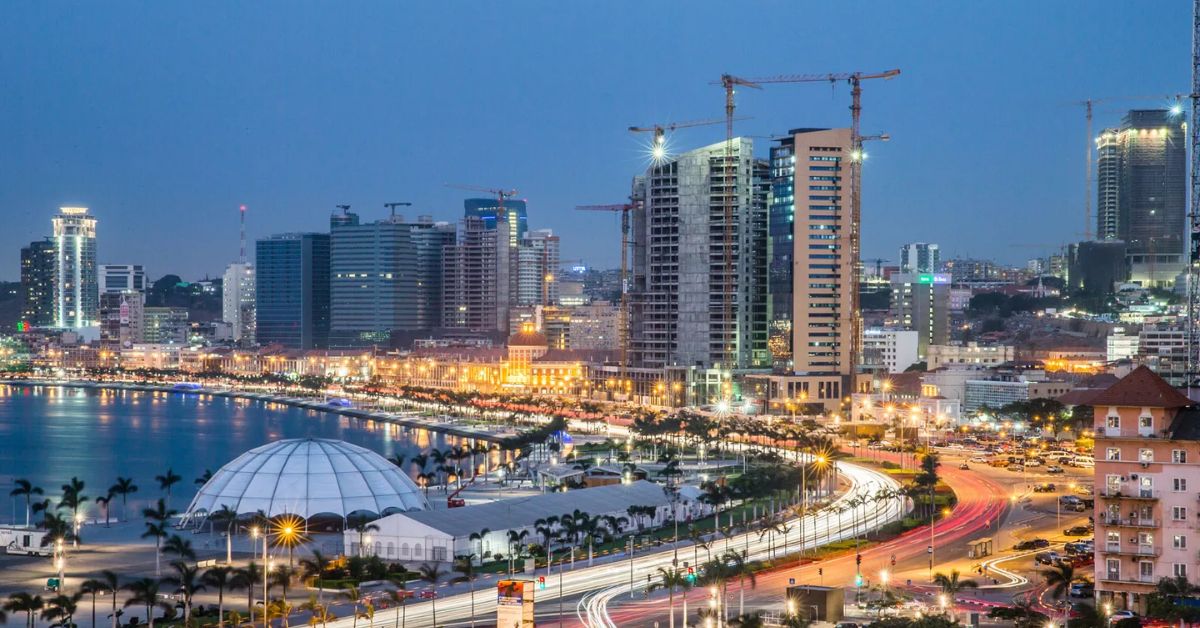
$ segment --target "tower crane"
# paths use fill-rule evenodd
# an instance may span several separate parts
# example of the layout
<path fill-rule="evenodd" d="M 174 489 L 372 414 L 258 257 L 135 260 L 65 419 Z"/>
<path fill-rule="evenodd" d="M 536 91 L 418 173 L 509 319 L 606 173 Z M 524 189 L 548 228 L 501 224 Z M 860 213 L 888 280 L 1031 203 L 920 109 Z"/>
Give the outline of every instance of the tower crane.
<path fill-rule="evenodd" d="M 414 204 L 410 202 L 394 202 L 390 203 L 385 203 L 384 206 L 388 208 L 392 217 L 395 217 L 396 213 L 396 208 L 402 206 L 411 206 Z"/>
<path fill-rule="evenodd" d="M 673 132 L 678 129 L 715 125 L 725 121 L 722 119 L 710 119 L 706 120 L 699 120 L 658 124 L 643 127 L 635 126 L 628 127 L 629 131 L 635 133 L 654 133 L 651 147 L 651 155 L 656 164 L 663 161 L 667 156 L 665 135 L 669 131 Z M 749 118 L 742 117 L 736 120 L 744 120 Z"/>
<path fill-rule="evenodd" d="M 486 193 L 495 196 L 497 200 L 498 214 L 504 214 L 504 203 L 506 199 L 515 197 L 518 193 L 517 189 L 489 188 L 480 186 L 456 184 L 446 184 L 446 187 L 463 190 Z M 515 231 L 516 226 L 514 225 L 509 228 Z"/>
<path fill-rule="evenodd" d="M 600 205 L 587 205 L 577 206 L 576 210 L 591 211 L 619 212 L 621 217 L 620 274 L 620 299 L 618 315 L 619 361 L 621 379 L 625 379 L 627 367 L 629 340 L 628 291 L 628 247 L 630 243 L 630 213 L 640 207 L 636 200 L 631 198 L 631 203 Z"/>
<path fill-rule="evenodd" d="M 726 90 L 726 108 L 728 137 L 727 154 L 731 152 L 732 136 L 733 90 L 736 85 L 758 88 L 765 84 L 823 82 L 833 85 L 845 81 L 851 86 L 851 190 L 852 194 L 851 225 L 849 235 L 849 257 L 852 267 L 850 324 L 852 339 L 848 357 L 851 371 L 851 386 L 853 386 L 854 374 L 858 361 L 858 343 L 861 336 L 860 305 L 857 287 L 861 277 L 859 260 L 861 243 L 861 163 L 863 158 L 862 141 L 873 138 L 861 136 L 860 131 L 862 80 L 890 79 L 901 74 L 899 68 L 875 72 L 780 75 L 762 78 L 739 78 L 727 74 L 722 76 L 720 83 Z M 886 139 L 885 135 L 877 139 Z"/>
<path fill-rule="evenodd" d="M 1093 120 L 1094 106 L 1102 103 L 1149 101 L 1160 101 L 1167 99 L 1174 98 L 1176 102 L 1171 108 L 1172 115 L 1180 115 L 1184 112 L 1181 102 L 1183 95 L 1159 95 L 1157 96 L 1142 96 L 1091 98 L 1070 103 L 1077 106 L 1083 106 L 1085 110 L 1086 130 L 1087 136 L 1085 157 L 1086 161 L 1085 178 L 1085 227 L 1084 234 L 1086 240 L 1091 241 L 1093 224 L 1091 201 L 1093 190 Z"/>
<path fill-rule="evenodd" d="M 1190 195 L 1188 262 L 1188 322 L 1187 391 L 1190 395 L 1196 385 L 1197 374 L 1200 369 L 1200 321 L 1196 321 L 1200 314 L 1200 221 L 1200 87 L 1200 0 L 1193 1 L 1192 79 L 1190 97 L 1191 103 L 1191 114 L 1188 128 L 1190 149 Z"/>

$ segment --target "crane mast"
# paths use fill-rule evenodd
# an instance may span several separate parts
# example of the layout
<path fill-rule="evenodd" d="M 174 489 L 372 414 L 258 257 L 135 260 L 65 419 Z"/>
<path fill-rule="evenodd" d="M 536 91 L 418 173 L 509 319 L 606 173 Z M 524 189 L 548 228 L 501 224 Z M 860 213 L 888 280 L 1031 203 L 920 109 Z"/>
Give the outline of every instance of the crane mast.
<path fill-rule="evenodd" d="M 1200 347 L 1200 322 L 1196 321 L 1200 313 L 1200 0 L 1193 0 L 1193 37 L 1192 56 L 1191 115 L 1189 132 L 1190 154 L 1190 194 L 1188 268 L 1188 329 L 1187 382 L 1189 397 L 1195 388 L 1200 357 L 1196 354 Z"/>
<path fill-rule="evenodd" d="M 621 221 L 620 272 L 620 300 L 618 316 L 619 359 L 620 379 L 625 380 L 628 367 L 628 351 L 630 343 L 628 305 L 628 247 L 630 243 L 630 212 L 635 211 L 639 206 L 636 200 L 631 198 L 631 202 L 623 204 L 595 205 L 576 206 L 576 210 L 587 211 L 619 212 Z"/>

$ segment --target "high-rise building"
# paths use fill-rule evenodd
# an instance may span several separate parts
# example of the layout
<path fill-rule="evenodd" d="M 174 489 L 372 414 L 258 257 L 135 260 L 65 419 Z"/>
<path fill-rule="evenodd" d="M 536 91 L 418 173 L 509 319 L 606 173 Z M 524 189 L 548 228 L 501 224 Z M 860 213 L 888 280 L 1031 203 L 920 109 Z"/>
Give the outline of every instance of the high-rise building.
<path fill-rule="evenodd" d="M 331 289 L 332 299 L 331 342 L 336 346 L 388 345 L 394 332 L 430 329 L 440 326 L 441 249 L 444 244 L 453 243 L 453 230 L 435 223 L 425 215 L 411 223 L 398 214 L 370 223 L 361 223 L 356 213 L 336 214 L 331 221 Z M 449 231 L 448 243 L 445 235 Z"/>
<path fill-rule="evenodd" d="M 257 240 L 255 261 L 256 283 L 256 338 L 259 345 L 279 344 L 286 347 L 302 349 L 323 348 L 328 346 L 330 323 L 330 235 L 321 233 L 287 233 Z"/>
<path fill-rule="evenodd" d="M 552 305 L 558 302 L 558 283 L 555 278 L 559 264 L 560 253 L 559 238 L 549 229 L 531 231 L 522 241 L 519 251 L 518 305 Z"/>
<path fill-rule="evenodd" d="M 464 218 L 457 243 L 444 247 L 443 270 L 443 326 L 479 332 L 501 332 L 507 334 L 510 308 L 516 304 L 518 267 L 517 249 L 510 235 L 510 223 L 506 218 L 489 222 L 477 216 Z"/>
<path fill-rule="evenodd" d="M 498 221 L 502 218 L 509 223 L 510 248 L 516 249 L 521 241 L 525 239 L 527 230 L 527 209 L 525 200 L 505 199 L 501 208 L 496 198 L 474 198 L 464 200 L 464 218 L 478 218 L 482 220 L 485 229 L 496 229 Z"/>
<path fill-rule="evenodd" d="M 54 282 L 56 266 L 56 256 L 54 240 L 48 238 L 43 240 L 33 242 L 28 246 L 21 249 L 22 322 L 27 326 L 44 327 L 55 325 L 55 297 Z"/>
<path fill-rule="evenodd" d="M 256 273 L 253 265 L 245 262 L 228 264 L 222 279 L 222 321 L 230 325 L 230 336 L 234 342 L 243 346 L 253 345 L 256 340 Z"/>
<path fill-rule="evenodd" d="M 1170 285 L 1183 268 L 1184 238 L 1186 218 L 1186 136 L 1182 128 L 1184 118 L 1165 109 L 1128 111 L 1119 128 L 1105 130 L 1098 139 L 1098 230 L 1101 239 L 1121 240 L 1126 243 L 1132 279 L 1147 285 Z"/>
<path fill-rule="evenodd" d="M 152 344 L 184 344 L 188 342 L 189 317 L 187 308 L 169 307 L 145 307 L 142 312 L 143 320 L 143 326 L 142 337 L 144 342 Z"/>
<path fill-rule="evenodd" d="M 792 131 L 771 150 L 773 189 L 771 212 L 771 307 L 772 351 L 777 369 L 790 374 L 846 379 L 852 374 L 851 351 L 856 342 L 852 302 L 854 260 L 850 256 L 852 191 L 850 184 L 849 159 L 852 149 L 849 129 L 798 129 Z"/>
<path fill-rule="evenodd" d="M 900 271 L 906 273 L 935 273 L 940 271 L 940 255 L 938 245 L 929 243 L 910 243 L 903 245 L 900 249 Z"/>
<path fill-rule="evenodd" d="M 65 328 L 76 328 L 93 326 L 98 323 L 98 300 L 96 228 L 97 221 L 85 207 L 61 207 L 59 214 L 52 219 L 55 254 L 54 297 L 54 326 Z"/>
<path fill-rule="evenodd" d="M 119 293 L 129 291 L 145 292 L 148 286 L 143 265 L 119 264 L 101 264 L 99 268 L 99 293 Z"/>
<path fill-rule="evenodd" d="M 643 202 L 633 216 L 633 278 L 629 300 L 631 308 L 631 357 L 635 365 L 652 368 L 671 366 L 731 369 L 748 369 L 768 366 L 766 284 L 768 167 L 765 161 L 754 159 L 752 139 L 735 138 L 729 164 L 725 141 L 684 153 L 650 167 L 645 176 L 634 179 L 634 196 Z"/>
<path fill-rule="evenodd" d="M 127 290 L 123 292 L 112 291 L 99 294 L 100 320 L 100 342 L 106 348 L 112 350 L 130 349 L 136 343 L 144 342 L 144 293 L 134 290 Z"/>
<path fill-rule="evenodd" d="M 922 273 L 899 273 L 891 275 L 891 313 L 904 328 L 914 330 L 918 333 L 917 351 L 920 359 L 926 359 L 930 344 L 940 345 L 949 343 L 950 297 L 951 277 L 946 274 Z"/>

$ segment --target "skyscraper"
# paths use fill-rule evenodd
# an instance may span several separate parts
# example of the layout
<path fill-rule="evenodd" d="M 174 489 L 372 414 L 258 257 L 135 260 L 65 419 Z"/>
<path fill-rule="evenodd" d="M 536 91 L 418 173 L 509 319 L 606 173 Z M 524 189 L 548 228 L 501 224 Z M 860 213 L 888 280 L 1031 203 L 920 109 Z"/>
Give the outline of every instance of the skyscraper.
<path fill-rule="evenodd" d="M 43 240 L 33 242 L 28 246 L 21 249 L 22 322 L 28 326 L 45 327 L 55 324 L 55 294 L 54 285 L 56 256 L 54 240 L 48 238 Z"/>
<path fill-rule="evenodd" d="M 1098 139 L 1098 231 L 1101 239 L 1125 240 L 1132 280 L 1148 285 L 1169 285 L 1183 268 L 1184 237 L 1186 218 L 1186 137 L 1182 129 L 1183 117 L 1163 110 L 1132 110 L 1123 118 L 1120 128 L 1105 130 Z"/>
<path fill-rule="evenodd" d="M 235 343 L 245 346 L 253 345 L 256 341 L 256 273 L 253 265 L 245 262 L 236 262 L 228 265 L 222 278 L 222 321 L 230 325 L 232 338 Z"/>
<path fill-rule="evenodd" d="M 145 292 L 148 287 L 144 267 L 140 265 L 122 264 L 101 264 L 99 268 L 99 293 L 118 293 L 129 291 Z"/>
<path fill-rule="evenodd" d="M 144 298 L 142 293 L 134 290 L 102 292 L 99 296 L 100 318 L 100 341 L 103 347 L 114 350 L 127 349 L 144 340 Z"/>
<path fill-rule="evenodd" d="M 363 225 L 356 214 L 347 212 L 331 218 L 331 285 L 332 299 L 331 342 L 336 346 L 388 345 L 393 332 L 429 329 L 440 326 L 441 249 L 443 244 L 453 244 L 453 231 L 447 224 L 437 225 L 428 217 L 422 217 L 416 222 L 406 222 L 403 216 L 396 215 Z M 449 241 L 444 235 L 449 230 Z"/>
<path fill-rule="evenodd" d="M 502 212 L 498 200 L 494 198 L 474 198 L 464 200 L 464 218 L 476 217 L 482 220 L 485 229 L 495 229 L 502 213 L 509 225 L 510 241 L 510 246 L 515 249 L 526 236 L 527 226 L 527 210 L 525 201 L 516 199 L 504 199 Z"/>
<path fill-rule="evenodd" d="M 256 244 L 256 331 L 258 344 L 263 345 L 277 343 L 290 348 L 307 349 L 327 347 L 330 327 L 330 235 L 320 233 L 290 233 L 275 235 L 258 240 Z"/>
<path fill-rule="evenodd" d="M 930 344 L 940 345 L 947 344 L 949 340 L 950 298 L 951 277 L 947 274 L 921 273 L 896 273 L 891 276 L 891 302 L 892 314 L 903 327 L 917 332 L 917 355 L 922 360 L 926 360 Z"/>
<path fill-rule="evenodd" d="M 558 290 L 554 275 L 558 272 L 560 254 L 559 237 L 554 235 L 551 230 L 544 229 L 531 232 L 522 240 L 519 255 L 518 305 L 553 305 L 557 303 Z"/>
<path fill-rule="evenodd" d="M 52 219 L 55 254 L 54 297 L 55 316 L 54 326 L 65 328 L 77 328 L 98 325 L 98 300 L 96 228 L 97 219 L 87 214 L 88 209 L 84 207 L 61 207 L 59 214 Z"/>
<path fill-rule="evenodd" d="M 766 162 L 754 159 L 752 139 L 735 138 L 729 165 L 724 141 L 678 155 L 653 166 L 634 182 L 634 196 L 643 202 L 632 218 L 633 274 L 630 294 L 631 318 L 631 355 L 634 365 L 652 368 L 671 366 L 731 369 L 748 369 L 768 366 L 766 260 L 768 171 Z M 726 259 L 726 233 L 733 239 Z M 725 212 L 727 200 L 731 213 L 728 223 Z"/>
<path fill-rule="evenodd" d="M 512 243 L 509 220 L 500 219 L 490 223 L 479 217 L 470 216 L 464 218 L 457 243 L 444 247 L 443 270 L 443 326 L 479 332 L 498 332 L 507 334 L 510 308 L 515 305 L 517 290 L 517 249 Z"/>
<path fill-rule="evenodd" d="M 937 273 L 940 269 L 940 256 L 938 244 L 922 243 L 910 243 L 903 245 L 900 249 L 900 271 L 904 273 Z"/>

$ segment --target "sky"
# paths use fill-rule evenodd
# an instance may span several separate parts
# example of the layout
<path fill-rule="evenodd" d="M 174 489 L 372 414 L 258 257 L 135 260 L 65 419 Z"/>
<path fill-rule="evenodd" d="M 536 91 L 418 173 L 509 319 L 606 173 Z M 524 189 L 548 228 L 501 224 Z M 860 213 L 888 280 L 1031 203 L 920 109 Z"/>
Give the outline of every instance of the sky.
<path fill-rule="evenodd" d="M 624 202 L 633 176 L 645 170 L 647 136 L 628 133 L 627 126 L 723 117 L 723 92 L 714 82 L 724 72 L 746 77 L 901 69 L 899 78 L 864 83 L 862 127 L 865 134 L 888 133 L 892 141 L 869 144 L 863 182 L 863 255 L 894 260 L 905 241 L 938 242 L 945 256 L 976 256 L 1016 263 L 1083 237 L 1086 129 L 1081 99 L 1154 96 L 1189 92 L 1191 3 L 1042 0 L 933 2 L 524 1 L 490 2 L 54 2 L 13 0 L 0 5 L 0 280 L 19 277 L 19 248 L 47 234 L 57 206 L 87 205 L 98 218 L 100 263 L 142 263 L 150 275 L 215 276 L 238 255 L 238 206 L 246 203 L 249 238 L 282 232 L 326 230 L 334 206 L 348 203 L 366 220 L 385 216 L 387 202 L 413 202 L 405 213 L 456 221 L 468 193 L 445 184 L 515 188 L 528 203 L 530 228 L 553 228 L 562 238 L 562 257 L 612 267 L 620 256 L 617 215 L 574 211 L 576 205 Z M 766 158 L 771 137 L 798 127 L 849 126 L 849 92 L 843 85 L 803 84 L 739 91 L 737 134 L 755 137 L 755 151 Z M 679 129 L 669 139 L 681 151 L 724 140 L 724 125 Z M 1096 129 L 1118 122 L 1122 108 L 1158 106 L 1165 100 L 1107 102 L 1097 106 Z"/>

